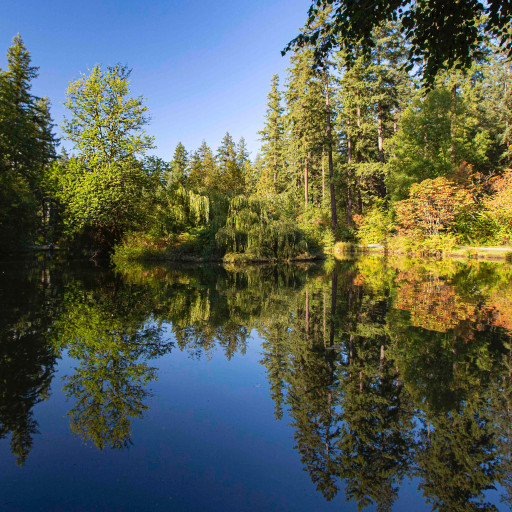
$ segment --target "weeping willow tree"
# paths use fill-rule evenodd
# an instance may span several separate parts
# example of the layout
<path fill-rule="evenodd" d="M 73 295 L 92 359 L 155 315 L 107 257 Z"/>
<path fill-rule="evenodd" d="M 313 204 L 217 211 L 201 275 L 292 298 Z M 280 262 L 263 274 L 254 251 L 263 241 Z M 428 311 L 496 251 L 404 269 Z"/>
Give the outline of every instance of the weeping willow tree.
<path fill-rule="evenodd" d="M 270 259 L 291 259 L 306 253 L 308 248 L 303 232 L 291 222 L 282 218 L 282 205 L 278 204 L 278 197 L 272 197 L 267 198 L 257 195 L 252 196 L 237 196 L 230 201 L 229 210 L 226 225 L 218 231 L 216 237 L 217 243 L 223 247 L 227 252 L 236 253 L 245 253 L 248 257 Z"/>
<path fill-rule="evenodd" d="M 180 184 L 176 184 L 171 187 L 159 191 L 159 197 L 157 201 L 150 227 L 151 234 L 158 236 L 166 236 L 170 234 L 182 233 L 191 229 L 205 226 L 208 224 L 210 215 L 210 202 L 208 197 L 198 194 Z"/>

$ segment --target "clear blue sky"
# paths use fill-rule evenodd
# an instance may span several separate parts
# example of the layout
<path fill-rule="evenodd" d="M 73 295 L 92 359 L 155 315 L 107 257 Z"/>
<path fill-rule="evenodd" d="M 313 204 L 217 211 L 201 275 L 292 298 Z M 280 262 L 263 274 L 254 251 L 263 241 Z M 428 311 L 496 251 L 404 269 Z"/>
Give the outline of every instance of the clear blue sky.
<path fill-rule="evenodd" d="M 123 0 L 98 1 L 24 0 L 11 1 L 3 0 L 0 21 L 0 67 L 6 67 L 5 53 L 14 35 L 19 32 L 31 54 L 33 64 L 40 67 L 40 74 L 32 89 L 34 94 L 49 97 L 52 102 L 52 113 L 57 125 L 61 123 L 65 110 L 63 104 L 68 83 L 97 64 L 109 65 L 119 62 L 133 68 L 131 79 L 132 94 L 144 96 L 152 119 L 146 131 L 155 137 L 156 149 L 152 152 L 169 161 L 177 143 L 181 140 L 189 151 L 197 149 L 204 138 L 213 149 L 217 148 L 225 132 L 229 131 L 236 140 L 245 136 L 253 159 L 259 149 L 258 130 L 262 127 L 270 78 L 277 72 L 283 80 L 289 57 L 281 57 L 280 51 L 304 23 L 310 0 L 222 0 L 149 1 Z"/>

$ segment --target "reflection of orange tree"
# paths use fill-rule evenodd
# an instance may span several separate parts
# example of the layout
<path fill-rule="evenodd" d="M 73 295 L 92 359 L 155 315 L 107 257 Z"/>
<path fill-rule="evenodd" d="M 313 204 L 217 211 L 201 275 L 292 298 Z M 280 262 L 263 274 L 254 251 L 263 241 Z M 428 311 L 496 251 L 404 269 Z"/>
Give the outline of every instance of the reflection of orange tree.
<path fill-rule="evenodd" d="M 512 331 L 512 296 L 509 289 L 507 290 L 501 290 L 492 294 L 486 301 L 486 306 L 488 310 L 490 321 L 494 326 L 503 328 Z"/>
<path fill-rule="evenodd" d="M 487 325 L 512 330 L 512 297 L 510 293 L 511 268 L 507 265 L 484 262 L 475 263 L 469 266 L 458 264 L 447 265 L 441 264 L 406 264 L 397 261 L 397 273 L 395 279 L 396 288 L 394 308 L 410 312 L 410 321 L 413 326 L 444 333 L 453 330 L 455 335 L 467 340 L 474 338 L 474 329 L 481 330 Z"/>
<path fill-rule="evenodd" d="M 395 308 L 409 311 L 412 325 L 439 332 L 446 332 L 457 327 L 463 322 L 468 321 L 472 322 L 476 320 L 476 305 L 461 297 L 457 292 L 456 287 L 448 283 L 437 275 L 412 270 L 404 272 L 400 272 L 397 277 L 398 293 Z"/>

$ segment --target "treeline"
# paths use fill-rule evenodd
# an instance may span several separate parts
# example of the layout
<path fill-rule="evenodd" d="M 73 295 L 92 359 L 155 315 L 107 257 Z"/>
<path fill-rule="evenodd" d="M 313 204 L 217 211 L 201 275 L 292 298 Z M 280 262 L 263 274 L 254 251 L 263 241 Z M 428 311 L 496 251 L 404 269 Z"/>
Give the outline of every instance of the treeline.
<path fill-rule="evenodd" d="M 63 151 L 58 157 L 48 101 L 30 95 L 30 86 L 37 73 L 19 35 L 8 52 L 8 68 L 0 77 L 1 169 L 0 227 L 4 250 L 35 241 L 54 244 L 98 255 L 116 251 L 118 258 L 172 258 L 190 254 L 211 257 L 242 254 L 249 259 L 291 259 L 331 248 L 336 241 L 383 243 L 400 250 L 437 249 L 458 244 L 507 244 L 512 237 L 511 174 L 512 142 L 512 67 L 491 41 L 483 42 L 479 60 L 467 71 L 442 71 L 427 91 L 407 68 L 408 43 L 398 25 L 386 22 L 375 31 L 373 48 L 349 60 L 341 50 L 319 64 L 312 44 L 295 48 L 282 88 L 277 75 L 273 77 L 261 136 L 262 150 L 251 160 L 243 137 L 237 144 L 228 132 L 215 152 L 205 141 L 192 153 L 179 143 L 170 162 L 145 154 L 153 148 L 153 139 L 143 131 L 149 117 L 142 99 L 129 96 L 129 71 L 125 66 L 97 67 L 70 85 L 67 92 L 69 114 L 62 130 L 74 146 L 71 157 Z"/>

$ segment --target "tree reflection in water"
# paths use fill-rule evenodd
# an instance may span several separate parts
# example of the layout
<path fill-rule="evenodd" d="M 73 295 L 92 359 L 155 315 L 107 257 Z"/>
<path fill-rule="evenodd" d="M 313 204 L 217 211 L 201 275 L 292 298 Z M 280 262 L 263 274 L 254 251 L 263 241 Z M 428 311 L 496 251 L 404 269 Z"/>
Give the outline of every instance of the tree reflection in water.
<path fill-rule="evenodd" d="M 10 435 L 11 450 L 18 465 L 23 466 L 33 445 L 33 438 L 38 432 L 38 424 L 34 417 L 33 410 L 35 405 L 48 398 L 56 358 L 54 352 L 47 342 L 45 334 L 49 328 L 57 312 L 55 305 L 57 283 L 52 282 L 45 266 L 36 269 L 30 263 L 23 265 L 3 263 L 0 284 L 0 381 L 0 439 Z"/>
<path fill-rule="evenodd" d="M 11 302 L 1 326 L 0 357 L 1 375 L 7 375 L 0 392 L 0 435 L 11 433 L 12 449 L 21 464 L 27 456 L 37 426 L 30 409 L 47 396 L 56 356 L 66 351 L 76 362 L 74 374 L 65 377 L 64 390 L 73 403 L 69 415 L 73 431 L 99 448 L 123 448 L 131 443 L 131 421 L 145 413 L 151 382 L 157 378 L 158 358 L 176 348 L 195 358 L 243 355 L 253 330 L 262 340 L 260 362 L 265 368 L 276 419 L 290 421 L 299 458 L 319 491 L 330 501 L 343 487 L 346 498 L 364 507 L 373 503 L 379 511 L 391 510 L 404 478 L 418 478 L 420 491 L 434 508 L 442 511 L 495 510 L 486 500 L 486 491 L 500 485 L 505 499 L 512 503 L 511 455 L 512 349 L 510 330 L 512 326 L 511 269 L 507 264 L 409 261 L 384 262 L 378 258 L 363 258 L 356 261 L 296 266 L 263 266 L 240 269 L 210 266 L 177 269 L 136 265 L 111 272 L 95 272 L 86 277 L 67 272 L 66 279 L 36 281 L 28 276 L 15 305 Z M 63 269 L 55 269 L 51 275 L 63 276 Z"/>
<path fill-rule="evenodd" d="M 68 353 L 78 364 L 73 375 L 65 377 L 64 391 L 67 397 L 73 399 L 74 405 L 69 412 L 71 429 L 84 440 L 93 442 L 99 449 L 127 447 L 131 441 L 131 422 L 133 418 L 140 418 L 148 408 L 144 403 L 149 394 L 146 386 L 157 378 L 157 368 L 148 365 L 148 361 L 158 358 L 171 350 L 173 343 L 163 340 L 161 327 L 154 322 L 147 320 L 150 315 L 144 289 L 127 287 L 117 278 L 104 283 L 99 283 L 91 291 L 76 282 L 66 287 L 63 298 L 62 314 L 55 324 L 53 332 L 53 344 L 60 351 L 66 349 Z"/>

